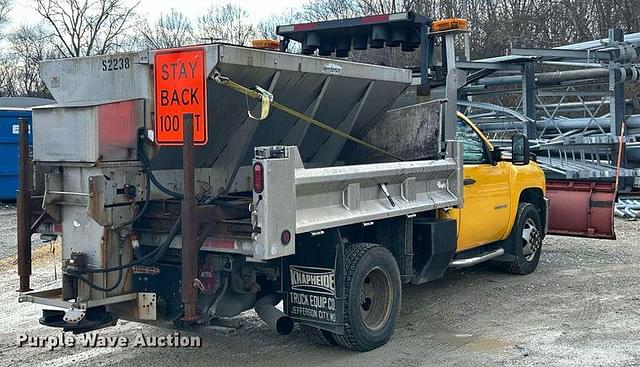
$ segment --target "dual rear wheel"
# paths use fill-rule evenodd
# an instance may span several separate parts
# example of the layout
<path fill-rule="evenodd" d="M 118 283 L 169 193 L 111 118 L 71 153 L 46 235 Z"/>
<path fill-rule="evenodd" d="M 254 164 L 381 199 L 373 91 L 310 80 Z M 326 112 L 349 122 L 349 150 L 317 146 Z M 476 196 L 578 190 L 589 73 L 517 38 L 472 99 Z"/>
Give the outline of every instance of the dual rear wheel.
<path fill-rule="evenodd" d="M 367 243 L 356 243 L 345 248 L 345 303 L 342 328 L 341 333 L 333 333 L 325 330 L 303 325 L 302 330 L 315 342 L 325 345 L 337 345 L 357 351 L 368 351 L 383 345 L 392 337 L 400 310 L 401 294 L 401 277 L 396 260 L 389 250 L 379 245 Z M 539 214 L 534 205 L 527 203 L 521 203 L 518 208 L 518 214 L 512 232 L 507 240 L 507 246 L 513 250 L 514 260 L 504 263 L 504 269 L 509 273 L 525 275 L 535 271 L 540 258 L 543 233 Z"/>
<path fill-rule="evenodd" d="M 342 334 L 334 333 L 304 325 L 302 329 L 312 340 L 325 345 L 338 345 L 348 349 L 366 351 L 374 349 L 384 344 L 392 337 L 400 309 L 401 293 L 400 273 L 395 258 L 386 248 L 375 244 L 359 243 L 345 247 L 345 297 L 347 301 L 344 309 Z"/>

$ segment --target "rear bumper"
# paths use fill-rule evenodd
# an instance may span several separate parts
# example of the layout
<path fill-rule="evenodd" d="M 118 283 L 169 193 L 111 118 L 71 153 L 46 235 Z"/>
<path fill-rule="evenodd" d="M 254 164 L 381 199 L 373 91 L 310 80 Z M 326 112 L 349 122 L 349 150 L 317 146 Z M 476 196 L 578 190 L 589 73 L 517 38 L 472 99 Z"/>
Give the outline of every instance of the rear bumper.
<path fill-rule="evenodd" d="M 97 299 L 81 301 L 72 300 L 68 301 L 63 299 L 62 288 L 52 288 L 54 289 L 38 290 L 20 293 L 18 300 L 19 303 L 29 303 L 52 307 L 63 310 L 63 313 L 78 312 L 81 314 L 80 320 L 84 319 L 86 315 L 91 315 L 90 310 L 98 310 L 100 313 L 101 308 L 118 305 L 118 313 L 133 320 L 156 320 L 156 301 L 157 297 L 155 293 L 145 292 L 134 292 Z"/>

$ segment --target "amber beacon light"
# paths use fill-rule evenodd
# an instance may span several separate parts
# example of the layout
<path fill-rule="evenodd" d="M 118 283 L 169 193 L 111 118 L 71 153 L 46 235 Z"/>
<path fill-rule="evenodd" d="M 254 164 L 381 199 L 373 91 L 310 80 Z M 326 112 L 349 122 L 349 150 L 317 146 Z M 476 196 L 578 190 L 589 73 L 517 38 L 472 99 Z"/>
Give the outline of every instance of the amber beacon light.
<path fill-rule="evenodd" d="M 438 32 L 452 30 L 468 30 L 468 22 L 466 19 L 458 18 L 448 18 L 450 19 L 445 19 L 434 21 L 431 25 L 431 32 Z"/>

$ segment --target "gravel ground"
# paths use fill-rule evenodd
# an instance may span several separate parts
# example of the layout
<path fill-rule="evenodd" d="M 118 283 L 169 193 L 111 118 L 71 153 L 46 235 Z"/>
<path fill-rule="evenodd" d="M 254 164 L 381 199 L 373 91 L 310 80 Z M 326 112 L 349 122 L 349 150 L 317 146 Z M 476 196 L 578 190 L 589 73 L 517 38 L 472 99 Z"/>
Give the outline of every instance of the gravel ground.
<path fill-rule="evenodd" d="M 0 366 L 27 364 L 53 366 L 76 365 L 115 365 L 138 366 L 161 365 L 292 365 L 415 366 L 445 365 L 466 366 L 507 365 L 526 366 L 551 365 L 574 366 L 640 366 L 640 224 L 617 220 L 618 241 L 610 241 L 554 237 L 547 237 L 539 269 L 531 276 L 513 276 L 504 274 L 487 265 L 448 274 L 444 279 L 422 286 L 404 288 L 402 310 L 395 335 L 388 344 L 374 351 L 362 353 L 314 345 L 297 329 L 289 336 L 281 337 L 270 331 L 251 311 L 234 320 L 236 331 L 227 335 L 205 332 L 180 334 L 202 336 L 202 348 L 146 348 L 122 347 L 88 348 L 80 346 L 50 350 L 34 347 L 17 347 L 17 334 L 24 333 L 33 336 L 58 335 L 56 330 L 38 325 L 39 308 L 33 305 L 16 303 L 17 276 L 10 259 L 0 260 L 0 325 Z M 39 287 L 58 285 L 54 278 L 54 259 L 49 246 L 43 246 L 35 251 L 33 284 Z M 100 330 L 100 336 L 120 336 L 134 339 L 140 335 L 165 335 L 173 333 L 173 329 L 120 321 L 118 327 Z M 2 239 L 11 237 L 2 224 Z"/>
<path fill-rule="evenodd" d="M 0 259 L 15 255 L 16 243 L 16 209 L 15 204 L 4 203 L 0 202 Z"/>
<path fill-rule="evenodd" d="M 16 207 L 15 203 L 0 202 L 0 259 L 3 259 L 11 257 L 16 257 L 16 250 L 17 240 L 16 233 L 17 229 L 16 212 Z M 37 234 L 32 235 L 32 244 L 33 248 L 38 248 L 46 242 L 40 240 L 40 236 Z"/>

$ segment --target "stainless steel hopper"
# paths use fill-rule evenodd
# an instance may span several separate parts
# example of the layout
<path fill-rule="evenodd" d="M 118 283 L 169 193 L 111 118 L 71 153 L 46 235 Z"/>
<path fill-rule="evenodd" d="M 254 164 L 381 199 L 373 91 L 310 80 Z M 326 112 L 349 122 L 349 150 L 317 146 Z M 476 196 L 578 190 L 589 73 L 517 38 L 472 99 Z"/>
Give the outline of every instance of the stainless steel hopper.
<path fill-rule="evenodd" d="M 411 74 L 409 70 L 220 44 L 200 46 L 206 51 L 207 92 L 209 131 L 209 143 L 196 149 L 196 165 L 218 191 L 229 191 L 240 167 L 249 164 L 254 147 L 269 145 L 298 145 L 303 160 L 307 166 L 329 166 L 337 163 L 346 140 L 274 109 L 266 120 L 256 121 L 248 117 L 247 110 L 255 108 L 256 102 L 239 93 L 218 84 L 211 78 L 216 71 L 240 84 L 250 87 L 258 86 L 271 92 L 278 102 L 311 116 L 343 132 L 364 134 L 369 123 L 377 116 L 388 109 L 393 102 L 411 83 Z M 117 101 L 142 100 L 144 106 L 136 125 L 152 130 L 154 125 L 153 106 L 153 50 L 135 53 L 47 61 L 42 64 L 41 75 L 58 104 L 38 111 L 34 119 L 36 140 L 55 140 L 55 144 L 38 144 L 49 148 L 35 152 L 35 160 L 60 162 L 60 155 L 55 155 L 56 145 L 76 144 L 80 141 L 99 145 L 101 136 L 78 135 L 75 128 L 67 131 L 60 125 L 54 134 L 46 129 L 47 113 L 57 110 L 56 120 L 60 121 L 60 108 L 72 120 L 87 119 L 86 108 L 112 103 Z M 152 158 L 152 167 L 158 171 L 181 169 L 181 149 L 177 147 L 161 147 Z M 81 124 L 119 124 L 118 120 L 96 119 L 96 121 L 75 121 Z M 96 156 L 73 158 L 93 164 Z M 107 70 L 110 62 L 122 66 L 116 70 Z M 84 114 L 74 114 L 79 108 L 85 108 Z M 110 161 L 109 156 L 99 156 L 99 160 Z"/>

